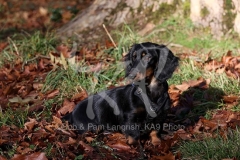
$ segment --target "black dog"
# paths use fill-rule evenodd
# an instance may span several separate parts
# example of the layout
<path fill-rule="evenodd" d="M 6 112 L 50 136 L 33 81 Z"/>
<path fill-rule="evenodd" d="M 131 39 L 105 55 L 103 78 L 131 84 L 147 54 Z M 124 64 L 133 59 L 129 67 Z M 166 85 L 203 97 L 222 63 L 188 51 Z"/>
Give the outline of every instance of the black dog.
<path fill-rule="evenodd" d="M 101 130 L 108 130 L 113 131 L 120 130 L 128 136 L 129 144 L 133 143 L 140 138 L 141 131 L 147 131 L 156 130 L 160 133 L 162 129 L 162 125 L 167 111 L 170 107 L 170 99 L 168 93 L 168 85 L 166 81 L 171 76 L 178 65 L 178 58 L 174 56 L 172 52 L 163 45 L 154 44 L 154 43 L 147 42 L 133 45 L 129 52 L 125 57 L 126 67 L 126 76 L 134 81 L 132 84 L 115 88 L 95 94 L 80 102 L 71 113 L 68 114 L 63 118 L 68 121 L 81 133 L 82 133 L 88 130 L 96 131 Z"/>

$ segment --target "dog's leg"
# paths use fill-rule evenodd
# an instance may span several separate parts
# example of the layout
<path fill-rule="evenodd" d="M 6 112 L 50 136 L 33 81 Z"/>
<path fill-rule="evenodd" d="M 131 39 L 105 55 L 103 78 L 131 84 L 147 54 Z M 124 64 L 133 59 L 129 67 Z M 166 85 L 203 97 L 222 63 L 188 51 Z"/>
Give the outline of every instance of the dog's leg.
<path fill-rule="evenodd" d="M 144 152 L 145 150 L 144 151 L 144 146 L 145 142 L 142 142 L 141 139 L 136 140 L 136 139 L 130 136 L 128 136 L 127 141 L 128 139 L 128 144 L 130 144 L 137 147 L 138 148 L 139 146 L 139 151 L 140 155 L 139 159 L 141 160 L 146 159 L 146 156 Z"/>

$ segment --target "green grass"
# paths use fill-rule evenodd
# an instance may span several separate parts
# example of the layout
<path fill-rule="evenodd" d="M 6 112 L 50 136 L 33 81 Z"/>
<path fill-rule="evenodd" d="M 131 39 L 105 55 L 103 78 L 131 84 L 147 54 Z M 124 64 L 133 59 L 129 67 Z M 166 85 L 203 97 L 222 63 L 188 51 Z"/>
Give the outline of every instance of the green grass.
<path fill-rule="evenodd" d="M 39 32 L 35 32 L 32 36 L 27 33 L 23 34 L 17 34 L 10 38 L 8 38 L 9 45 L 2 51 L 0 59 L 0 66 L 1 66 L 7 63 L 10 63 L 19 59 L 25 62 L 32 58 L 36 57 L 37 54 L 42 55 L 47 55 L 50 51 L 54 51 L 57 43 L 59 43 L 53 35 L 53 33 L 49 32 L 44 35 Z"/>
<path fill-rule="evenodd" d="M 240 151 L 239 153 L 240 148 L 240 132 L 237 128 L 237 130 L 229 130 L 228 134 L 227 139 L 224 138 L 220 136 L 218 136 L 215 138 L 206 138 L 202 140 L 194 141 L 182 142 L 182 143 L 179 148 L 182 155 L 184 159 L 188 159 L 209 160 L 217 160 L 227 158 L 231 159 L 232 158 L 240 159 Z"/>
<path fill-rule="evenodd" d="M 0 112 L 0 127 L 4 125 L 10 125 L 8 126 L 14 125 L 18 127 L 23 128 L 25 123 L 27 120 L 28 111 L 26 110 L 13 110 L 10 105 L 9 108 L 4 112 Z"/>
<path fill-rule="evenodd" d="M 113 37 L 118 44 L 118 48 L 105 50 L 103 54 L 108 54 L 116 60 L 112 62 L 104 62 L 107 67 L 98 72 L 87 72 L 88 67 L 85 61 L 78 62 L 75 66 L 70 66 L 66 69 L 59 67 L 55 70 L 49 72 L 44 82 L 44 86 L 42 89 L 43 94 L 58 88 L 61 93 L 53 99 L 47 100 L 44 103 L 45 109 L 40 112 L 29 113 L 22 111 L 15 111 L 11 109 L 11 105 L 6 111 L 0 112 L 0 126 L 5 125 L 15 125 L 22 128 L 27 120 L 28 115 L 37 119 L 45 117 L 47 121 L 51 121 L 52 117 L 52 108 L 61 106 L 64 98 L 70 98 L 75 94 L 84 90 L 91 94 L 107 89 L 108 86 L 113 85 L 118 86 L 120 78 L 124 77 L 124 70 L 121 62 L 122 54 L 127 51 L 132 44 L 136 43 L 149 41 L 157 43 L 170 44 L 179 44 L 184 47 L 177 48 L 176 54 L 180 54 L 185 52 L 185 48 L 196 51 L 200 56 L 207 54 L 211 51 L 211 58 L 219 58 L 226 54 L 228 50 L 232 50 L 233 54 L 237 54 L 237 50 L 240 46 L 238 39 L 236 39 L 234 34 L 229 34 L 221 40 L 217 40 L 212 37 L 207 29 L 199 29 L 195 27 L 190 20 L 178 18 L 170 17 L 160 24 L 150 33 L 143 37 L 139 36 L 133 28 L 125 24 L 120 31 L 115 31 Z M 218 74 L 214 72 L 205 71 L 194 64 L 195 60 L 190 58 L 181 60 L 178 71 L 174 73 L 173 77 L 167 81 L 171 84 L 180 84 L 185 81 L 194 80 L 200 77 L 207 79 L 211 79 L 210 88 L 207 90 L 202 90 L 194 89 L 193 97 L 202 103 L 195 106 L 193 110 L 187 115 L 183 115 L 190 118 L 202 115 L 210 119 L 213 111 L 221 108 L 223 105 L 221 98 L 220 98 L 223 93 L 227 95 L 230 94 L 240 95 L 238 80 L 231 79 L 225 74 Z M 32 35 L 17 35 L 9 39 L 9 46 L 2 51 L 0 59 L 0 67 L 7 63 L 11 64 L 19 58 L 25 62 L 30 60 L 36 56 L 36 54 L 47 55 L 50 51 L 54 51 L 59 42 L 49 33 L 45 35 L 41 35 L 39 31 Z M 239 150 L 239 130 L 231 131 L 227 140 L 223 140 L 221 137 L 208 139 L 196 142 L 184 142 L 178 147 L 185 157 L 195 159 L 215 159 L 239 157 L 239 153 L 229 150 L 232 146 L 234 150 Z M 49 157 L 50 151 L 53 146 L 49 144 L 45 151 Z M 235 105 L 233 111 L 240 111 L 240 105 Z M 213 95 L 210 100 L 205 98 L 205 94 Z M 9 151 L 9 158 L 15 152 L 14 149 Z M 168 45 L 169 48 L 174 51 L 176 48 L 172 47 Z M 35 61 L 30 62 L 35 64 Z"/>
<path fill-rule="evenodd" d="M 59 68 L 55 71 L 53 71 L 49 72 L 46 78 L 44 86 L 42 90 L 42 92 L 44 92 L 58 88 L 60 91 L 62 97 L 70 97 L 74 95 L 75 93 L 80 92 L 84 89 L 90 94 L 92 94 L 105 89 L 109 86 L 112 85 L 117 85 L 117 80 L 125 75 L 122 68 L 121 63 L 115 63 L 114 65 L 110 65 L 108 68 L 104 69 L 99 72 L 87 72 L 87 68 L 83 70 L 83 68 L 84 67 L 81 67 L 82 71 L 74 68 L 68 67 L 68 69 Z"/>

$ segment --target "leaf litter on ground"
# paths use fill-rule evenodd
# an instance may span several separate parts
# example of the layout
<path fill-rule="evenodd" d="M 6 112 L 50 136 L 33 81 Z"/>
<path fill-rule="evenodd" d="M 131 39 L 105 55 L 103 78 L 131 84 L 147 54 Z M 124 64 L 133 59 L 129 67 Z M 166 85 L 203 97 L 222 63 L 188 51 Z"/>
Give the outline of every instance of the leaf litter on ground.
<path fill-rule="evenodd" d="M 52 121 L 47 121 L 42 117 L 37 119 L 29 117 L 23 128 L 13 125 L 1 125 L 0 130 L 1 134 L 0 141 L 0 147 L 6 148 L 16 146 L 15 154 L 12 159 L 25 159 L 32 158 L 45 159 L 50 156 L 57 158 L 66 158 L 73 159 L 81 155 L 83 159 L 103 159 L 112 159 L 116 158 L 125 159 L 132 159 L 140 156 L 140 148 L 127 143 L 127 138 L 121 133 L 110 133 L 106 132 L 100 133 L 94 133 L 88 132 L 82 135 L 77 134 L 68 123 L 62 122 L 60 118 L 73 110 L 76 104 L 88 96 L 87 91 L 83 89 L 71 97 L 64 97 L 62 104 L 58 105 L 57 109 L 52 111 Z M 203 103 L 199 98 L 194 97 L 195 93 L 201 91 L 206 100 L 215 102 L 217 97 L 212 97 L 208 91 L 211 86 L 210 84 L 211 80 L 200 77 L 195 80 L 190 80 L 177 85 L 171 85 L 169 88 L 169 93 L 173 103 L 166 123 L 171 124 L 183 125 L 185 127 L 175 129 L 169 128 L 165 130 L 168 134 L 163 136 L 161 140 L 152 132 L 151 137 L 143 140 L 145 141 L 144 145 L 145 155 L 150 159 L 181 159 L 181 153 L 173 153 L 171 148 L 181 140 L 191 140 L 195 141 L 203 139 L 205 137 L 215 137 L 217 129 L 221 131 L 221 136 L 225 136 L 227 128 L 235 129 L 240 123 L 240 113 L 231 111 L 227 109 L 229 105 L 235 105 L 239 103 L 239 96 L 235 95 L 221 95 L 217 101 L 222 101 L 224 105 L 220 110 L 215 111 L 210 119 L 193 114 L 193 110 Z M 12 65 L 6 65 L 0 69 L 1 80 L 0 87 L 0 104 L 3 115 L 9 106 L 14 110 L 23 109 L 27 109 L 31 112 L 41 112 L 45 107 L 43 101 L 54 98 L 61 93 L 59 89 L 49 90 L 46 92 L 41 92 L 47 74 L 56 67 L 66 65 L 65 67 L 69 67 L 69 59 L 72 55 L 71 50 L 65 46 L 61 45 L 57 47 L 52 59 L 40 58 L 37 63 L 30 63 L 24 64 L 20 61 Z M 109 55 L 103 54 L 98 45 L 91 49 L 83 48 L 74 55 L 75 63 L 83 60 L 87 61 L 89 66 L 88 72 L 96 72 L 102 69 L 99 65 L 100 60 L 104 67 L 108 67 L 107 63 L 115 61 Z M 233 74 L 239 73 L 239 59 L 233 57 L 228 53 L 217 66 L 212 64 L 216 61 L 204 61 L 201 65 L 197 62 L 199 66 L 208 66 L 211 70 L 216 72 L 223 67 L 225 72 L 229 71 Z M 8 151 L 2 149 L 3 154 Z M 55 60 L 62 56 L 61 59 Z M 65 63 L 61 63 L 64 59 Z M 58 153 L 61 149 L 61 154 Z M 51 146 L 49 150 L 49 143 Z M 236 76 L 231 77 L 236 78 Z"/>

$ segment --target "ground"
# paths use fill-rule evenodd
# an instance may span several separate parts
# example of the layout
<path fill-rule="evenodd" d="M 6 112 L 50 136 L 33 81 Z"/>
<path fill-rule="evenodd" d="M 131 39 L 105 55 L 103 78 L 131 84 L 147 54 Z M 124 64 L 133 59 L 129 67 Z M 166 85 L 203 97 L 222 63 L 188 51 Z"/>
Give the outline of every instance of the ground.
<path fill-rule="evenodd" d="M 73 5 L 77 8 L 82 6 L 63 1 L 64 5 L 60 5 L 56 15 L 60 15 L 58 24 L 49 20 L 49 25 L 54 27 L 46 30 L 41 24 L 30 27 L 27 25 L 22 28 L 15 16 L 24 11 L 19 7 L 15 7 L 16 15 L 9 12 L 0 12 L 6 17 L 5 21 L 1 19 L 1 25 L 6 27 L 1 31 L 0 50 L 0 147 L 0 154 L 2 159 L 33 159 L 33 157 L 41 159 L 133 159 L 140 156 L 140 148 L 127 144 L 125 136 L 119 132 L 113 133 L 96 134 L 89 132 L 83 135 L 78 134 L 62 121 L 61 117 L 72 110 L 78 102 L 82 100 L 90 94 L 103 90 L 126 84 L 124 80 L 124 71 L 121 59 L 133 43 L 148 41 L 166 44 L 181 60 L 180 65 L 169 82 L 169 92 L 172 102 L 172 107 L 165 124 L 165 129 L 168 134 L 164 134 L 161 141 L 155 141 L 154 137 L 144 139 L 144 154 L 150 159 L 181 159 L 185 158 L 192 159 L 240 159 L 239 131 L 238 127 L 240 123 L 239 86 L 240 62 L 239 51 L 239 37 L 230 34 L 219 41 L 212 38 L 208 31 L 194 27 L 190 20 L 179 17 L 168 17 L 163 23 L 158 24 L 145 35 L 140 36 L 133 26 L 126 25 L 121 29 L 110 31 L 117 46 L 115 47 L 111 41 L 107 39 L 91 42 L 90 48 L 83 44 L 77 44 L 71 39 L 67 42 L 60 41 L 54 37 L 54 28 L 65 23 L 63 19 L 64 15 L 59 12 L 62 6 Z M 51 5 L 35 3 L 35 9 L 41 6 L 50 12 Z M 23 14 L 38 16 L 43 11 L 33 10 Z M 23 24 L 30 24 L 37 18 L 27 19 Z M 15 25 L 19 26 L 10 32 L 5 31 Z M 45 19 L 50 19 L 54 12 L 45 15 Z M 43 17 L 40 24 L 45 22 Z M 107 37 L 105 31 L 103 36 Z M 31 27 L 32 32 L 28 32 Z"/>

